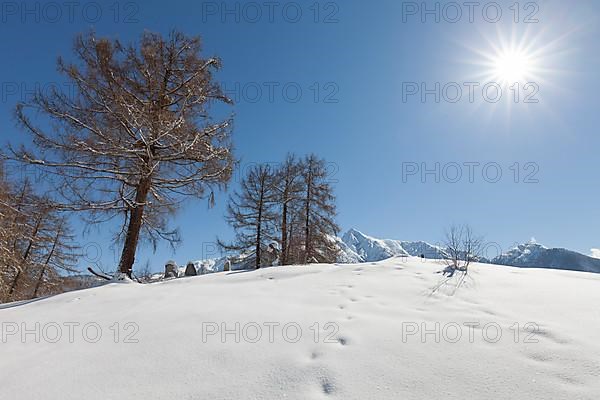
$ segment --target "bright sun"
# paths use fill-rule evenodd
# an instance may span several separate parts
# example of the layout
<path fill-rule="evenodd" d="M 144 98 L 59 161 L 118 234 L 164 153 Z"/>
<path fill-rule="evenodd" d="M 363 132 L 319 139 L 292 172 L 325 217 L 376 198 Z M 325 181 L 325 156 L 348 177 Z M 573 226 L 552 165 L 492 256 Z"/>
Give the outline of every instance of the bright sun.
<path fill-rule="evenodd" d="M 522 83 L 532 76 L 532 63 L 529 56 L 522 51 L 516 50 L 510 50 L 508 51 L 504 51 L 496 56 L 493 60 L 494 69 L 493 73 L 498 80 L 506 84 L 512 84 L 517 82 Z"/>
<path fill-rule="evenodd" d="M 556 90 L 560 89 L 557 82 L 558 78 L 566 78 L 568 73 L 565 67 L 567 60 L 562 59 L 571 51 L 568 40 L 572 32 L 565 32 L 561 35 L 557 32 L 544 29 L 540 31 L 533 30 L 533 26 L 513 25 L 511 29 L 503 30 L 498 26 L 488 32 L 482 32 L 474 38 L 473 44 L 468 40 L 458 40 L 468 51 L 459 63 L 468 65 L 463 74 L 465 80 L 480 85 L 485 94 L 484 102 L 497 104 L 503 98 L 504 109 L 510 111 L 516 103 L 532 104 L 538 103 L 541 96 L 549 88 Z M 487 97 L 498 92 L 498 97 L 492 99 Z M 486 90 L 495 87 L 493 93 Z M 529 111 L 529 105 L 522 108 Z M 471 96 L 468 101 L 473 102 Z"/>

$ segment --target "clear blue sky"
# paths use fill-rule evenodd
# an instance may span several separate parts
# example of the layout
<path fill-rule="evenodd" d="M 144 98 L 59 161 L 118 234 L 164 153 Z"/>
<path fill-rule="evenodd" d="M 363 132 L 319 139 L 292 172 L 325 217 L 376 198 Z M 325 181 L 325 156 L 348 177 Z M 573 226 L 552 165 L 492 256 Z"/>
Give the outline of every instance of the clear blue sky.
<path fill-rule="evenodd" d="M 573 2 L 557 1 L 520 2 L 517 23 L 513 1 L 498 1 L 503 17 L 495 23 L 497 10 L 484 1 L 474 11 L 462 5 L 460 13 L 445 2 L 438 3 L 439 17 L 422 11 L 420 2 L 387 1 L 279 2 L 279 6 L 242 2 L 137 1 L 78 2 L 72 9 L 60 2 L 48 7 L 42 2 L 3 2 L 0 18 L 1 54 L 0 134 L 2 142 L 23 140 L 12 119 L 13 106 L 37 84 L 61 83 L 54 66 L 58 54 L 70 58 L 73 35 L 90 29 L 126 42 L 136 39 L 144 29 L 166 33 L 173 28 L 204 37 L 205 54 L 221 56 L 224 67 L 217 77 L 235 99 L 235 149 L 243 167 L 256 162 L 279 162 L 288 150 L 301 154 L 314 152 L 331 162 L 332 179 L 336 181 L 340 225 L 344 230 L 355 227 L 373 236 L 438 242 L 446 225 L 466 222 L 504 248 L 533 238 L 548 246 L 566 247 L 589 254 L 591 248 L 600 248 L 600 156 L 600 112 L 598 96 L 600 89 L 600 2 L 594 0 Z M 217 207 L 209 211 L 205 201 L 190 202 L 173 220 L 185 239 L 175 255 L 164 246 L 155 253 L 145 246 L 138 256 L 138 264 L 150 259 L 154 269 L 158 269 L 171 257 L 180 262 L 214 255 L 210 252 L 215 236 L 232 237 L 223 217 L 226 193 L 217 195 Z M 511 40 L 525 48 L 520 57 L 528 60 L 527 81 L 537 83 L 536 103 L 524 103 L 524 89 L 517 104 L 506 86 L 498 104 L 484 98 L 481 86 L 490 81 L 490 71 L 499 67 L 486 65 L 486 55 L 494 57 Z M 81 241 L 98 243 L 88 248 L 91 259 L 96 248 L 101 250 L 100 262 L 105 270 L 113 269 L 116 262 L 109 249 L 110 226 L 101 226 Z M 440 102 L 433 95 L 408 95 L 409 88 L 419 87 L 423 81 L 430 90 L 440 83 Z M 479 81 L 471 103 L 465 85 L 461 99 L 454 103 L 456 85 Z M 439 162 L 439 183 L 434 172 L 421 177 L 422 166 L 433 171 Z M 436 2 L 427 1 L 427 8 L 435 10 Z M 455 181 L 458 164 L 463 177 Z M 503 176 L 495 183 L 498 166 Z"/>

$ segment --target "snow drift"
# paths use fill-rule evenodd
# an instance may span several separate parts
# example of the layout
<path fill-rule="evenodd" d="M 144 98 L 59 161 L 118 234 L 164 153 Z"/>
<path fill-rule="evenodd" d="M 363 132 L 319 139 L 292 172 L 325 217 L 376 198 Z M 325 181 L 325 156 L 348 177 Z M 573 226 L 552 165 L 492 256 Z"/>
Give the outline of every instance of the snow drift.
<path fill-rule="evenodd" d="M 540 399 L 595 399 L 600 391 L 600 343 L 597 337 L 600 326 L 600 276 L 580 272 L 509 268 L 475 263 L 460 289 L 454 279 L 445 282 L 435 294 L 431 289 L 443 282 L 440 261 L 401 257 L 380 262 L 355 265 L 318 265 L 307 267 L 277 267 L 254 271 L 219 273 L 147 285 L 115 284 L 61 295 L 23 305 L 0 309 L 1 334 L 0 381 L 3 398 L 28 399 L 281 399 L 479 399 L 483 398 Z"/>

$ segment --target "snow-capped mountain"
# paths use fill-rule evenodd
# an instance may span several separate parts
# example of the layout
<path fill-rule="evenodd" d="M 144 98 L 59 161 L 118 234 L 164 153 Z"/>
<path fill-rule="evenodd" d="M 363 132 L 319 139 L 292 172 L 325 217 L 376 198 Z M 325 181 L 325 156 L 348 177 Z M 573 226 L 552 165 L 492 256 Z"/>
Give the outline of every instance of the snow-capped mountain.
<path fill-rule="evenodd" d="M 410 255 L 402 248 L 400 241 L 395 240 L 377 239 L 367 235 L 355 229 L 351 229 L 342 236 L 342 241 L 354 254 L 358 255 L 360 262 L 371 262 L 383 260 L 395 256 L 406 256 Z"/>
<path fill-rule="evenodd" d="M 444 250 L 437 246 L 421 241 L 413 242 L 388 239 L 378 239 L 367 235 L 355 229 L 351 229 L 343 235 L 342 240 L 346 247 L 341 247 L 341 258 L 352 258 L 358 257 L 359 262 L 373 262 L 383 260 L 395 256 L 418 256 L 423 255 L 427 258 L 432 259 L 438 259 L 442 258 L 444 254 Z M 346 253 L 346 249 L 350 250 L 350 254 Z"/>
<path fill-rule="evenodd" d="M 343 263 L 370 262 L 380 261 L 395 256 L 413 256 L 417 257 L 423 255 L 428 259 L 443 259 L 446 255 L 445 248 L 420 241 L 406 241 L 386 239 L 378 239 L 367 235 L 355 229 L 351 229 L 342 236 L 340 247 L 341 251 L 338 262 Z M 576 252 L 561 248 L 549 248 L 533 242 L 529 242 L 521 245 L 491 260 L 480 259 L 480 262 L 502 265 L 530 268 L 548 268 L 600 273 L 600 259 L 590 257 Z"/>
<path fill-rule="evenodd" d="M 593 258 L 576 252 L 561 248 L 548 248 L 544 246 L 533 242 L 523 244 L 519 245 L 506 253 L 494 258 L 490 263 L 519 267 L 560 269 L 600 273 L 600 259 Z"/>

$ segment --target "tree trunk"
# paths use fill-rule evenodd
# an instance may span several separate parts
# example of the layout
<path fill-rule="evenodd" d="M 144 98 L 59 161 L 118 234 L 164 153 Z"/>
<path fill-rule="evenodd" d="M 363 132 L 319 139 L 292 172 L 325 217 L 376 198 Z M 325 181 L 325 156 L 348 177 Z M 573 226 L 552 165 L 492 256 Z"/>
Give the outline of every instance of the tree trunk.
<path fill-rule="evenodd" d="M 130 279 L 132 276 L 132 270 L 135 260 L 135 256 L 143 220 L 143 214 L 146 201 L 151 185 L 151 177 L 145 177 L 140 180 L 137 189 L 135 201 L 135 206 L 130 212 L 130 216 L 124 245 L 121 258 L 119 264 L 119 272 L 122 274 L 126 274 Z"/>
<path fill-rule="evenodd" d="M 18 269 L 14 278 L 11 284 L 11 286 L 8 293 L 8 298 L 10 299 L 12 296 L 15 290 L 22 271 L 21 269 Z"/>
<path fill-rule="evenodd" d="M 287 194 L 284 194 L 284 198 L 282 212 L 281 243 L 281 248 L 280 265 L 286 265 L 287 259 L 287 252 L 288 248 L 287 241 L 288 243 L 287 230 Z"/>
<path fill-rule="evenodd" d="M 293 219 L 288 222 L 289 227 L 287 236 L 288 246 L 286 260 L 287 265 L 290 265 L 290 263 L 296 263 L 299 259 L 297 247 L 294 243 L 294 238 L 295 240 L 294 233 L 295 225 Z"/>
<path fill-rule="evenodd" d="M 18 200 L 16 204 L 16 212 L 12 222 L 14 226 L 17 225 L 21 216 L 21 207 L 22 207 L 27 188 L 27 184 L 24 184 L 19 196 Z M 17 282 L 20 277 L 21 272 L 21 268 L 15 265 L 11 266 L 15 269 L 15 276 L 11 285 L 9 291 L 5 300 L 9 300 L 13 293 L 16 287 Z M 13 249 L 16 253 L 18 250 L 18 236 L 16 236 L 12 244 Z"/>
<path fill-rule="evenodd" d="M 23 268 L 18 270 L 11 285 L 8 296 L 12 296 L 16 288 L 22 273 L 26 271 L 27 267 L 27 261 L 33 247 L 34 242 L 40 229 L 43 217 L 41 215 L 36 222 L 36 224 L 27 248 L 22 258 L 23 262 Z"/>
<path fill-rule="evenodd" d="M 31 299 L 35 299 L 39 290 L 40 287 L 43 280 L 44 275 L 48 264 L 46 263 L 42 268 L 32 295 Z"/>
<path fill-rule="evenodd" d="M 309 169 L 308 173 L 307 186 L 306 205 L 305 212 L 305 247 L 304 264 L 308 264 L 308 261 L 310 257 L 311 248 L 310 227 L 310 211 L 311 203 L 310 205 L 312 186 L 312 165 L 309 164 Z"/>
<path fill-rule="evenodd" d="M 62 232 L 62 223 L 58 230 L 56 236 L 55 236 L 51 250 L 48 255 L 39 275 L 32 297 L 32 299 L 36 298 L 44 276 L 46 270 L 53 256 L 61 234 Z"/>
<path fill-rule="evenodd" d="M 255 252 L 256 256 L 256 260 L 255 264 L 257 270 L 261 268 L 261 243 L 262 239 L 261 235 L 262 227 L 262 219 L 264 200 L 265 182 L 264 175 L 261 178 L 261 187 L 260 198 L 258 206 L 257 229 L 256 247 Z"/>

